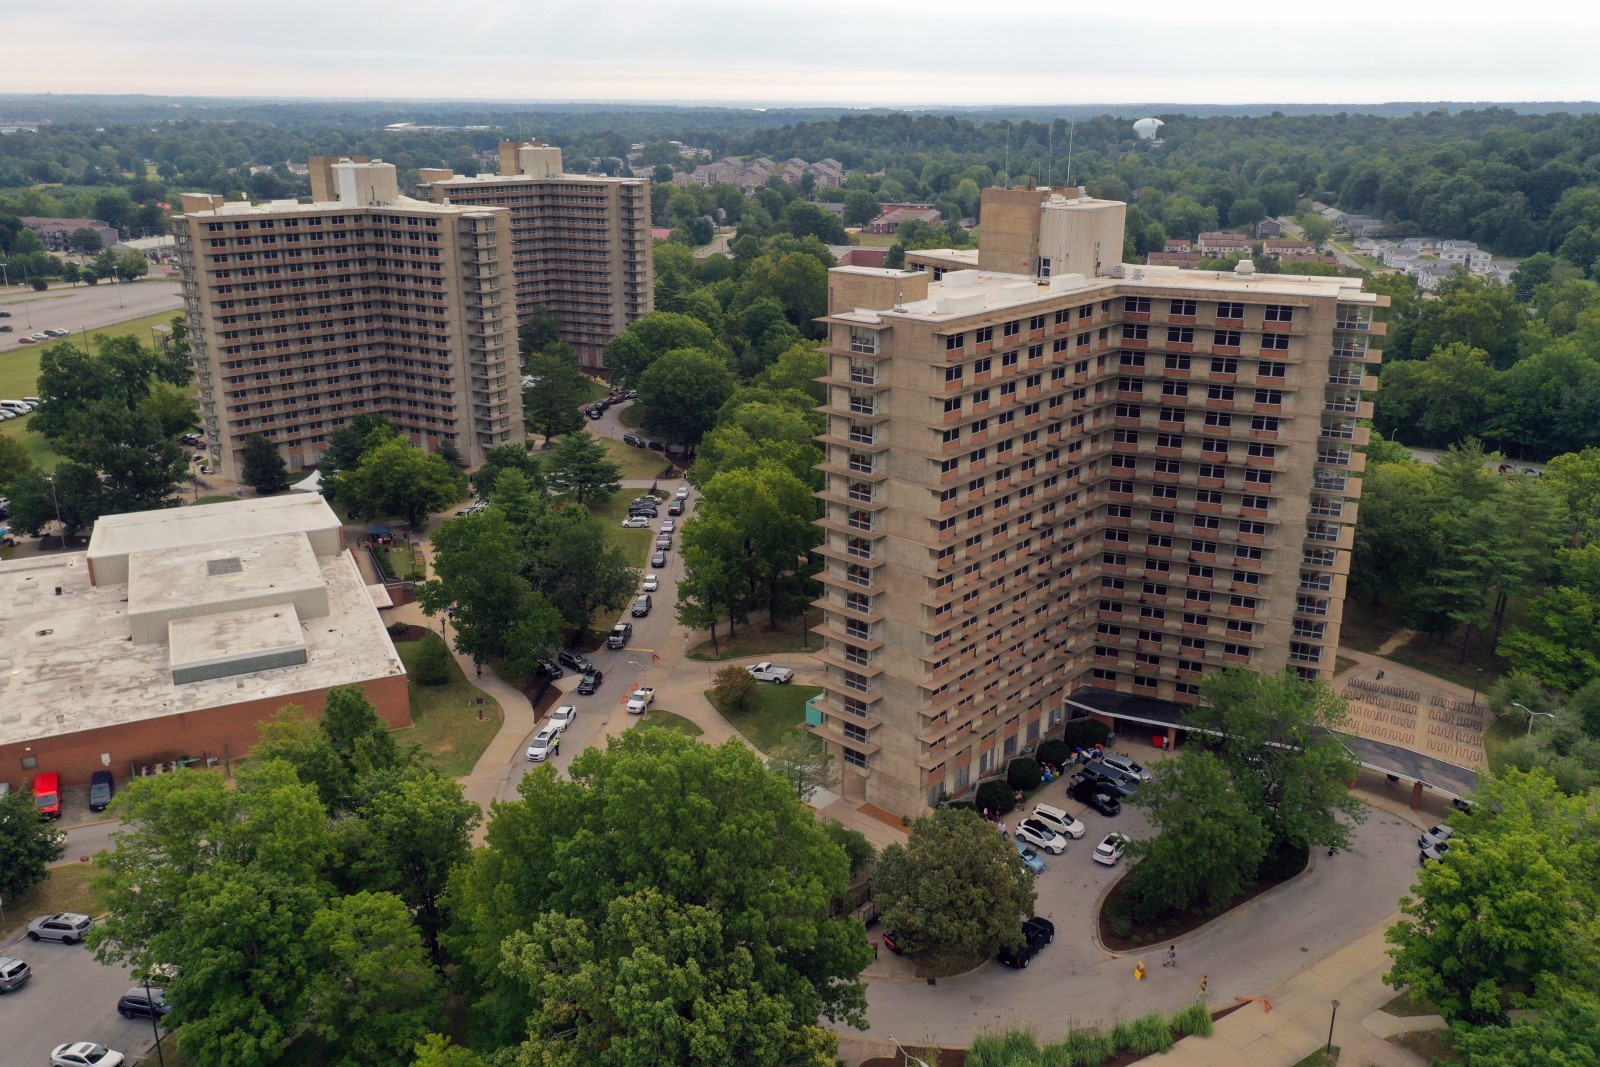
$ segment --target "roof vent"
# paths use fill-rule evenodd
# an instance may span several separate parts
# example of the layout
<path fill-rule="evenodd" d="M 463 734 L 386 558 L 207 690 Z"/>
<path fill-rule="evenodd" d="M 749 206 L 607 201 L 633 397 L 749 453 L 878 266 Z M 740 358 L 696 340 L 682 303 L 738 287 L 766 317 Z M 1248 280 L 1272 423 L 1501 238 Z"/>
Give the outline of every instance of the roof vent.
<path fill-rule="evenodd" d="M 1234 269 L 1235 274 L 1239 276 L 1246 277 L 1253 276 L 1255 272 L 1253 261 L 1250 259 L 1240 259 Z"/>
<path fill-rule="evenodd" d="M 240 558 L 236 557 L 225 558 L 206 561 L 208 575 L 213 577 L 223 575 L 241 573 L 243 568 Z"/>

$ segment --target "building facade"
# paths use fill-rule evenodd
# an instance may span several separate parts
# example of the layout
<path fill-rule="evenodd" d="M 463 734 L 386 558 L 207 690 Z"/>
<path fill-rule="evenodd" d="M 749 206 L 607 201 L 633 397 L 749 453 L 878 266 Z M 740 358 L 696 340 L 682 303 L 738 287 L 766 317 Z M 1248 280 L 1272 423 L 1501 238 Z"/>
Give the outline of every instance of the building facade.
<path fill-rule="evenodd" d="M 1228 665 L 1332 676 L 1362 470 L 1374 350 L 1372 310 L 1386 302 L 1350 279 L 1192 271 L 1120 263 L 1125 205 L 1043 190 L 986 190 L 979 250 L 909 252 L 905 271 L 842 266 L 830 272 L 829 359 L 824 507 L 821 733 L 841 765 L 843 792 L 912 815 L 997 773 L 1063 718 L 1065 696 L 1081 685 L 1189 704 L 1205 671 Z"/>
<path fill-rule="evenodd" d="M 604 345 L 653 308 L 653 273 L 650 184 L 646 179 L 564 174 L 561 150 L 541 143 L 501 142 L 499 174 L 465 177 L 446 170 L 422 169 L 419 196 L 431 202 L 461 206 L 503 208 L 510 212 L 513 269 L 518 320 L 523 322 L 540 306 L 561 316 L 561 338 L 575 348 L 588 366 L 598 366 Z"/>
<path fill-rule="evenodd" d="M 237 480 L 240 450 L 249 434 L 260 433 L 275 444 L 293 469 L 317 464 L 329 435 L 359 413 L 381 414 L 429 452 L 450 441 L 470 466 L 481 463 L 486 449 L 524 437 L 511 280 L 511 228 L 506 210 L 429 204 L 398 195 L 395 167 L 378 161 L 312 159 L 313 202 L 225 202 L 218 196 L 186 194 L 174 227 L 209 462 Z"/>

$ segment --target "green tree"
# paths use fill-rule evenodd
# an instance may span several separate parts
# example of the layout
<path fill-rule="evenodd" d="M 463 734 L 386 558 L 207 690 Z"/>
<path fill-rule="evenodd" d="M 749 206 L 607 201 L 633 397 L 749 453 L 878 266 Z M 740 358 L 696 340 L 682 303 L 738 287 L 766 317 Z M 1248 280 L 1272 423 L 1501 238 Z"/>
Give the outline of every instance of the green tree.
<path fill-rule="evenodd" d="M 525 563 L 516 529 L 500 509 L 491 507 L 480 513 L 451 519 L 432 535 L 434 550 L 433 576 L 417 587 L 417 601 L 430 616 L 452 609 L 455 648 L 480 664 L 496 658 L 535 662 L 548 656 L 559 644 L 560 616 L 522 573 Z"/>
<path fill-rule="evenodd" d="M 519 350 L 526 357 L 552 347 L 560 342 L 562 323 L 559 314 L 545 307 L 535 306 L 529 310 L 528 316 L 518 327 Z"/>
<path fill-rule="evenodd" d="M 636 388 L 643 374 L 656 359 L 672 350 L 690 348 L 725 355 L 726 351 L 710 328 L 695 318 L 668 311 L 655 311 L 638 319 L 606 346 L 604 361 L 618 387 Z"/>
<path fill-rule="evenodd" d="M 415 666 L 412 672 L 413 679 L 420 685 L 432 687 L 448 684 L 451 680 L 452 673 L 450 669 L 451 658 L 449 650 L 442 639 L 430 634 L 418 654 Z"/>
<path fill-rule="evenodd" d="M 582 633 L 588 630 L 595 612 L 601 608 L 617 610 L 629 601 L 638 588 L 640 572 L 629 563 L 625 553 L 611 541 L 601 522 L 581 507 L 572 506 L 548 510 L 535 524 L 526 541 L 524 574 L 567 624 Z"/>
<path fill-rule="evenodd" d="M 1524 1067 L 1528 1065 L 1549 1065 L 1553 1067 L 1579 1067 L 1600 1062 L 1600 998 L 1592 988 L 1579 988 L 1568 985 L 1541 996 L 1530 1013 L 1512 1020 L 1509 1026 L 1476 1026 L 1460 1021 L 1452 1026 L 1446 1040 L 1472 1067 Z"/>
<path fill-rule="evenodd" d="M 388 440 L 398 436 L 399 432 L 384 416 L 370 413 L 362 413 L 354 417 L 345 425 L 333 431 L 319 459 L 319 467 L 324 485 L 331 487 L 341 471 L 354 471 L 367 451 Z"/>
<path fill-rule="evenodd" d="M 815 237 L 827 244 L 841 245 L 849 242 L 840 216 L 817 205 L 803 200 L 794 200 L 784 211 L 783 221 L 789 232 L 796 237 Z"/>
<path fill-rule="evenodd" d="M 4 490 L 19 477 L 32 469 L 33 464 L 21 439 L 14 436 L 0 436 L 0 490 Z"/>
<path fill-rule="evenodd" d="M 551 489 L 569 495 L 579 504 L 590 502 L 604 503 L 619 490 L 621 482 L 621 467 L 608 459 L 604 443 L 586 431 L 569 434 L 548 457 L 546 466 Z"/>
<path fill-rule="evenodd" d="M 370 518 L 382 515 L 402 515 L 413 528 L 423 528 L 431 512 L 440 512 L 466 494 L 466 477 L 437 454 L 429 454 L 411 444 L 409 440 L 394 436 L 365 451 L 355 469 L 342 472 L 334 486 L 336 495 L 356 513 Z"/>
<path fill-rule="evenodd" d="M 36 535 L 53 523 L 59 523 L 62 536 L 70 540 L 79 532 L 90 527 L 98 516 L 105 513 L 102 484 L 93 469 L 69 460 L 60 462 L 51 470 L 31 469 L 13 478 L 7 489 L 10 501 L 9 524 L 12 529 Z"/>
<path fill-rule="evenodd" d="M 718 705 L 736 711 L 745 711 L 758 688 L 758 684 L 752 675 L 742 667 L 735 665 L 728 665 L 718 670 L 713 679 L 713 694 Z"/>
<path fill-rule="evenodd" d="M 973 963 L 995 954 L 1000 947 L 1020 944 L 1020 921 L 1032 913 L 1035 897 L 1034 880 L 1009 841 L 970 809 L 940 808 L 914 821 L 906 843 L 887 846 L 878 858 L 873 877 L 874 898 L 881 904 L 883 922 L 900 936 L 906 951 L 914 955 L 937 954 L 952 962 Z"/>
<path fill-rule="evenodd" d="M 722 572 L 744 582 L 746 598 L 763 601 L 773 625 L 797 613 L 792 598 L 796 591 L 805 591 L 812 566 L 808 557 L 818 542 L 818 529 L 811 523 L 817 508 L 810 486 L 773 462 L 754 467 L 729 471 L 716 475 L 704 488 L 696 519 L 685 526 L 684 539 L 686 558 L 697 563 L 707 554 L 718 555 Z"/>
<path fill-rule="evenodd" d="M 527 1062 L 590 1063 L 827 1064 L 837 1052 L 834 1036 L 817 1028 L 819 1016 L 863 1026 L 865 1001 L 858 975 L 871 955 L 860 923 L 829 918 L 829 902 L 847 887 L 847 859 L 785 783 L 770 774 L 742 742 L 710 747 L 666 731 L 629 731 L 604 749 L 588 749 L 574 760 L 567 779 L 543 769 L 523 777 L 517 802 L 496 805 L 484 845 L 451 884 L 452 939 L 464 961 L 463 981 L 489 1044 L 520 1043 Z"/>
<path fill-rule="evenodd" d="M 155 419 L 160 435 L 169 438 L 177 438 L 199 426 L 199 409 L 191 390 L 170 385 L 164 382 L 157 382 L 152 386 L 149 394 L 138 404 L 138 411 Z"/>
<path fill-rule="evenodd" d="M 483 465 L 471 477 L 472 485 L 481 496 L 488 496 L 494 491 L 501 473 L 508 469 L 516 469 L 524 475 L 531 489 L 541 491 L 545 488 L 540 460 L 531 454 L 526 443 L 512 443 L 493 447 L 486 451 Z"/>
<path fill-rule="evenodd" d="M 1437 542 L 1434 532 L 1440 515 L 1430 473 L 1407 456 L 1403 462 L 1370 464 L 1361 482 L 1361 512 L 1351 564 L 1351 583 L 1379 603 L 1387 593 L 1402 601 L 1425 581 L 1436 558 Z"/>
<path fill-rule="evenodd" d="M 846 227 L 864 227 L 880 214 L 880 205 L 876 196 L 867 190 L 849 190 L 845 192 L 843 222 Z"/>
<path fill-rule="evenodd" d="M 844 826 L 838 819 L 827 819 L 820 824 L 829 837 L 844 850 L 848 858 L 850 874 L 855 876 L 875 861 L 877 851 L 868 838 L 859 831 Z"/>
<path fill-rule="evenodd" d="M 1297 221 L 1302 229 L 1304 239 L 1319 247 L 1325 245 L 1333 235 L 1335 227 L 1333 222 L 1325 217 L 1314 212 L 1309 212 L 1298 216 Z"/>
<path fill-rule="evenodd" d="M 1351 826 L 1365 820 L 1365 807 L 1346 786 L 1357 777 L 1359 766 L 1336 735 L 1346 721 L 1346 704 L 1325 681 L 1301 679 L 1290 670 L 1270 676 L 1232 667 L 1207 675 L 1201 682 L 1202 703 L 1190 711 L 1189 721 L 1223 737 L 1217 752 L 1241 794 L 1262 819 L 1274 841 L 1307 848 L 1349 849 Z"/>
<path fill-rule="evenodd" d="M 578 432 L 586 423 L 581 407 L 589 387 L 589 382 L 579 366 L 576 352 L 566 345 L 554 345 L 528 356 L 524 372 L 527 382 L 523 389 L 525 425 L 529 433 L 545 437 L 547 444 L 551 439 Z"/>
<path fill-rule="evenodd" d="M 1127 893 L 1151 918 L 1169 909 L 1188 909 L 1203 903 L 1226 904 L 1248 887 L 1267 853 L 1271 834 L 1247 790 L 1239 789 L 1223 760 L 1201 749 L 1189 749 L 1176 760 L 1162 761 L 1152 768 L 1151 778 L 1129 802 L 1145 811 L 1158 836 L 1132 846 L 1138 862 L 1130 876 Z"/>
<path fill-rule="evenodd" d="M 638 380 L 639 401 L 644 409 L 643 427 L 653 436 L 675 445 L 695 445 L 715 423 L 717 411 L 733 392 L 736 384 L 735 377 L 724 361 L 718 357 L 696 349 L 679 349 L 663 354 Z"/>
<path fill-rule="evenodd" d="M 259 432 L 246 437 L 240 453 L 241 481 L 255 489 L 259 494 L 266 495 L 282 492 L 288 489 L 289 483 L 287 464 L 275 445 Z"/>
<path fill-rule="evenodd" d="M 828 356 L 813 342 L 799 342 L 788 348 L 757 377 L 757 383 L 778 390 L 794 389 L 807 393 L 818 406 L 826 402 L 826 388 L 815 380 L 828 374 Z"/>
<path fill-rule="evenodd" d="M 791 785 L 801 803 L 809 803 L 813 795 L 820 789 L 833 787 L 838 781 L 838 773 L 833 757 L 819 737 L 810 733 L 797 733 L 775 747 L 768 760 L 768 769 Z"/>
<path fill-rule="evenodd" d="M 147 275 L 149 271 L 149 263 L 147 258 L 143 253 L 136 250 L 129 250 L 117 255 L 115 262 L 115 276 L 123 281 L 132 281 Z"/>
<path fill-rule="evenodd" d="M 46 878 L 49 865 L 59 859 L 64 851 L 64 846 L 57 843 L 55 825 L 39 817 L 32 790 L 15 790 L 0 797 L 0 899 L 13 900 L 22 896 Z"/>
<path fill-rule="evenodd" d="M 1401 898 L 1402 920 L 1387 932 L 1394 964 L 1384 980 L 1418 998 L 1435 1003 L 1446 1020 L 1503 1024 L 1507 1009 L 1521 1007 L 1569 986 L 1592 991 L 1600 961 L 1596 867 L 1593 861 L 1595 795 L 1566 797 L 1546 774 L 1511 771 L 1501 777 L 1482 780 L 1473 812 L 1451 817 L 1455 835 L 1443 861 L 1427 864 L 1419 875 L 1416 895 Z"/>
<path fill-rule="evenodd" d="M 89 227 L 81 227 L 73 232 L 69 237 L 69 241 L 73 250 L 81 255 L 95 255 L 102 250 L 103 240 L 99 232 Z"/>

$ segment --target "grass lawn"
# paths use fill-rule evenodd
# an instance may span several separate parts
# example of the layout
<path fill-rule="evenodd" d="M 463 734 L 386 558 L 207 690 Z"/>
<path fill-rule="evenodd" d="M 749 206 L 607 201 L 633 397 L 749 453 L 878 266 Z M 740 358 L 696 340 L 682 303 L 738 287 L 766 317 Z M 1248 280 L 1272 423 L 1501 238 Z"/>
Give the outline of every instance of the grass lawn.
<path fill-rule="evenodd" d="M 408 545 L 394 544 L 384 549 L 392 573 L 401 579 L 422 580 L 427 578 L 426 562 L 417 560 L 413 551 Z"/>
<path fill-rule="evenodd" d="M 874 234 L 863 231 L 850 233 L 851 244 L 863 247 L 876 247 L 887 248 L 892 246 L 897 239 L 896 235 L 890 234 Z"/>
<path fill-rule="evenodd" d="M 1318 1049 L 1296 1063 L 1293 1067 L 1338 1067 L 1340 1051 L 1339 1046 L 1333 1046 L 1331 1054 L 1323 1048 Z"/>
<path fill-rule="evenodd" d="M 95 868 L 90 863 L 74 863 L 51 868 L 45 880 L 22 896 L 7 899 L 5 903 L 6 925 L 0 929 L 0 936 L 7 935 L 23 927 L 34 918 L 63 911 L 95 915 L 102 911 L 102 904 L 88 882 Z"/>
<path fill-rule="evenodd" d="M 731 639 L 725 635 L 725 625 L 719 633 L 717 652 L 709 640 L 698 645 L 688 651 L 688 658 L 703 661 L 718 661 L 748 656 L 767 655 L 780 656 L 785 653 L 811 651 L 806 617 L 781 623 L 778 630 L 774 632 L 765 621 L 747 625 L 735 633 Z"/>
<path fill-rule="evenodd" d="M 691 738 L 702 736 L 704 732 L 700 727 L 688 719 L 674 713 L 652 708 L 645 713 L 636 724 L 636 728 L 650 728 L 672 730 Z"/>
<path fill-rule="evenodd" d="M 1390 1043 L 1411 1052 L 1430 1064 L 1451 1064 L 1463 1062 L 1459 1053 L 1445 1043 L 1443 1036 L 1447 1031 L 1435 1030 L 1433 1031 L 1414 1031 L 1393 1036 L 1387 1039 Z"/>
<path fill-rule="evenodd" d="M 1438 1007 L 1430 1002 L 1413 1000 L 1409 993 L 1400 993 L 1381 1006 L 1380 1010 L 1390 1015 L 1398 1017 L 1411 1017 L 1431 1015 L 1435 1015 L 1439 1013 Z"/>
<path fill-rule="evenodd" d="M 1417 634 L 1387 656 L 1395 662 L 1409 666 L 1470 689 L 1476 684 L 1480 697 L 1486 688 L 1512 670 L 1511 665 L 1489 650 L 1490 633 L 1477 631 L 1473 634 L 1465 664 L 1461 662 L 1462 633 L 1458 632 L 1436 640 L 1425 634 Z M 1376 653 L 1380 646 L 1404 628 L 1385 607 L 1352 598 L 1346 601 L 1341 643 L 1361 651 Z M 1523 601 L 1512 601 L 1507 613 L 1506 629 L 1519 625 L 1523 620 Z"/>
<path fill-rule="evenodd" d="M 452 656 L 450 663 L 451 681 L 445 685 L 432 687 L 419 685 L 412 677 L 408 682 L 414 726 L 396 732 L 396 738 L 402 745 L 417 744 L 431 757 L 441 773 L 459 778 L 470 771 L 498 730 L 504 714 L 498 702 L 470 683 Z M 440 642 L 442 638 L 431 634 L 422 640 L 397 643 L 396 647 L 408 671 L 412 671 L 426 641 Z"/>
<path fill-rule="evenodd" d="M 643 569 L 647 563 L 655 533 L 653 529 L 623 529 L 620 524 L 627 516 L 628 505 L 635 495 L 633 491 L 624 489 L 604 504 L 588 504 L 590 513 L 601 520 L 611 541 L 622 550 L 631 565 Z M 675 539 L 675 549 L 682 542 Z"/>
<path fill-rule="evenodd" d="M 644 408 L 636 402 L 620 410 L 618 416 L 619 423 L 629 429 L 639 429 L 642 425 Z"/>
<path fill-rule="evenodd" d="M 608 459 L 621 467 L 621 477 L 625 480 L 655 479 L 667 465 L 665 457 L 658 453 L 626 444 L 616 438 L 599 438 L 604 444 Z M 627 499 L 632 499 L 631 493 Z"/>
<path fill-rule="evenodd" d="M 741 711 L 725 709 L 715 700 L 712 691 L 706 691 L 705 697 L 749 742 L 762 752 L 770 755 L 779 744 L 800 728 L 804 721 L 806 701 L 822 692 L 820 687 L 791 684 L 759 684 L 747 708 Z"/>
<path fill-rule="evenodd" d="M 1500 774 L 1503 770 L 1500 760 L 1500 752 L 1507 743 L 1516 738 L 1526 736 L 1526 727 L 1513 721 L 1497 721 L 1491 722 L 1483 734 L 1482 741 L 1485 752 L 1485 759 L 1491 774 Z"/>
<path fill-rule="evenodd" d="M 223 495 L 214 495 L 210 496 L 202 496 L 192 502 L 192 505 L 202 505 L 215 504 L 235 501 L 239 498 L 233 496 Z"/>

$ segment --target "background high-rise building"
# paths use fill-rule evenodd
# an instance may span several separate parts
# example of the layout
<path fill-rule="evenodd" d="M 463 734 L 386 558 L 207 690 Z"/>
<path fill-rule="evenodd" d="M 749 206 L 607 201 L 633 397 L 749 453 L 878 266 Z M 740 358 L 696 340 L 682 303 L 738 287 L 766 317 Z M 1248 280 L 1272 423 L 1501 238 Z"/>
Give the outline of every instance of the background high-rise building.
<path fill-rule="evenodd" d="M 546 308 L 561 317 L 561 339 L 574 347 L 587 365 L 598 366 L 605 344 L 654 307 L 650 183 L 644 179 L 564 174 L 561 149 L 536 142 L 501 142 L 499 175 L 460 176 L 447 169 L 422 169 L 418 195 L 431 201 L 458 205 L 506 207 L 511 213 L 518 321 L 525 321 L 535 308 Z"/>
<path fill-rule="evenodd" d="M 238 478 L 240 449 L 248 435 L 259 432 L 275 444 L 293 469 L 316 465 L 329 435 L 357 414 L 381 414 L 428 451 L 450 441 L 471 466 L 489 449 L 524 435 L 510 272 L 512 257 L 509 214 L 501 209 L 451 207 L 399 196 L 395 167 L 380 161 L 311 159 L 314 201 L 230 202 L 211 195 L 186 194 L 174 225 L 209 460 L 228 478 Z"/>
<path fill-rule="evenodd" d="M 1332 675 L 1354 528 L 1371 387 L 1373 309 L 1387 303 L 1352 279 L 1198 271 L 1121 264 L 1125 204 L 1037 189 L 986 191 L 979 249 L 908 252 L 906 270 L 844 267 L 830 271 L 825 511 L 822 735 L 841 763 L 843 792 L 910 815 L 997 773 L 1064 717 L 1066 697 L 1081 686 L 1181 705 L 1194 702 L 1203 673 L 1227 665 Z"/>

